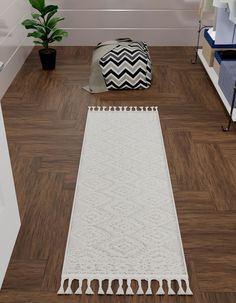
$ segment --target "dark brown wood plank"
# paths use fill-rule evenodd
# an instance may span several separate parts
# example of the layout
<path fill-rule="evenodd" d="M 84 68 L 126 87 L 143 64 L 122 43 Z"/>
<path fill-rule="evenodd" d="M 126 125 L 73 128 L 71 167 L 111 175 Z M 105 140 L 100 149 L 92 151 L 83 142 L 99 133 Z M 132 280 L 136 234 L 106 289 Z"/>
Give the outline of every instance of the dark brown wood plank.
<path fill-rule="evenodd" d="M 33 260 L 24 259 L 26 260 L 20 259 L 12 259 L 8 269 L 8 274 L 4 282 L 3 288 L 9 291 L 26 291 L 29 289 L 36 292 L 40 291 L 42 283 L 44 277 L 44 273 L 47 260 Z"/>

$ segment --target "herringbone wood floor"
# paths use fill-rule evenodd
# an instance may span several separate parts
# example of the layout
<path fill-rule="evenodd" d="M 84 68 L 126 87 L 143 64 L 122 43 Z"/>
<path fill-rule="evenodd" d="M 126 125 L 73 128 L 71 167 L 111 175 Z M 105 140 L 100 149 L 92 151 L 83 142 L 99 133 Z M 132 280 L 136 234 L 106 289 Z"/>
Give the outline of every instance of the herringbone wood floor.
<path fill-rule="evenodd" d="M 92 49 L 87 47 L 67 47 L 58 49 L 58 63 L 56 71 L 52 72 L 41 71 L 36 49 L 30 56 L 6 94 L 2 102 L 20 210 L 22 225 L 0 296 L 0 303 L 24 303 L 85 302 L 93 303 L 110 302 L 123 302 L 215 303 L 236 303 L 236 130 L 235 125 L 230 133 L 222 133 L 220 127 L 227 117 L 216 93 L 201 65 L 191 65 L 190 60 L 193 55 L 193 48 L 151 48 L 154 77 L 152 88 L 145 91 L 111 92 L 92 96 L 80 88 L 88 83 L 89 71 Z M 88 105 L 158 105 L 160 114 L 169 165 L 185 252 L 194 296 L 190 297 L 112 297 L 84 296 L 80 301 L 77 296 L 59 297 L 55 294 L 59 285 L 70 216 Z"/>

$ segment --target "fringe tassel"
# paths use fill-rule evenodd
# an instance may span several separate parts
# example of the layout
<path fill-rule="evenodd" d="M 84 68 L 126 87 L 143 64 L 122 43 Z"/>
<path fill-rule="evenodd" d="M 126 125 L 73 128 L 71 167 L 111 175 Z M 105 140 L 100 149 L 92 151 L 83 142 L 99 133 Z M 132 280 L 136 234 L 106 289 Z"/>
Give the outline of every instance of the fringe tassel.
<path fill-rule="evenodd" d="M 193 295 L 193 294 L 190 288 L 189 284 L 189 280 L 187 279 L 185 280 L 186 284 L 186 295 Z"/>
<path fill-rule="evenodd" d="M 134 295 L 133 288 L 132 290 L 131 283 L 131 279 L 127 279 L 127 281 L 128 287 L 126 291 L 126 295 Z"/>
<path fill-rule="evenodd" d="M 152 280 L 147 280 L 148 284 L 148 288 L 145 294 L 146 295 L 152 295 L 152 293 L 151 284 Z"/>
<path fill-rule="evenodd" d="M 165 295 L 165 292 L 163 288 L 163 280 L 159 280 L 159 287 L 157 291 L 156 295 Z"/>
<path fill-rule="evenodd" d="M 71 288 L 72 283 L 72 279 L 69 279 L 68 284 L 68 286 L 65 292 L 66 296 L 67 295 L 73 294 L 73 292 Z"/>
<path fill-rule="evenodd" d="M 175 295 L 175 293 L 171 286 L 171 280 L 167 280 L 168 286 L 168 295 Z"/>
<path fill-rule="evenodd" d="M 79 285 L 75 293 L 77 295 L 82 295 L 82 289 L 83 279 L 79 280 L 81 279 L 78 280 L 79 284 Z"/>
<path fill-rule="evenodd" d="M 59 289 L 57 293 L 59 295 L 63 295 L 64 293 L 64 280 L 61 280 L 61 284 Z"/>
<path fill-rule="evenodd" d="M 136 295 L 144 295 L 144 293 L 142 287 L 142 280 L 138 280 L 138 289 Z"/>
<path fill-rule="evenodd" d="M 77 295 L 82 295 L 83 291 L 82 292 L 83 279 L 71 278 L 65 278 L 61 280 L 60 288 L 57 293 L 59 295 L 69 295 L 73 294 L 72 283 L 74 279 L 78 280 L 79 285 L 75 293 Z M 184 279 L 178 278 L 172 280 L 176 280 L 178 284 L 178 288 L 177 295 L 193 295 L 189 285 L 189 279 Z M 94 292 L 91 286 L 91 279 L 87 279 L 87 288 L 85 292 L 86 295 L 94 295 Z M 159 287 L 155 295 L 165 295 L 165 292 L 163 288 L 163 279 L 158 280 L 159 284 Z M 132 279 L 128 278 L 127 281 L 128 286 L 126 291 L 126 295 L 134 295 L 134 292 L 131 285 Z M 138 289 L 135 295 L 144 295 L 144 292 L 142 286 L 142 279 L 137 279 L 138 285 Z M 164 279 L 167 281 L 168 291 L 168 295 L 174 295 L 176 294 L 171 285 L 172 279 Z M 119 286 L 116 295 L 124 295 L 125 293 L 123 287 L 123 279 L 119 279 Z M 113 295 L 112 284 L 113 279 L 108 279 L 108 287 L 105 295 Z M 98 279 L 98 295 L 104 295 L 105 293 L 102 287 L 103 279 Z M 145 295 L 153 295 L 152 294 L 152 279 L 146 279 L 148 283 L 148 287 Z M 68 285 L 66 289 L 64 289 L 64 285 L 66 280 L 68 280 Z M 186 285 L 186 289 L 185 291 L 182 282 L 185 281 Z"/>
<path fill-rule="evenodd" d="M 113 295 L 113 291 L 111 285 L 112 285 L 112 281 L 110 278 L 108 281 L 108 288 L 106 292 L 107 295 Z"/>
<path fill-rule="evenodd" d="M 100 280 L 98 281 L 99 285 L 98 294 L 100 295 L 104 295 L 105 294 L 102 287 L 102 280 Z"/>
<path fill-rule="evenodd" d="M 123 284 L 123 280 L 121 279 L 119 279 L 119 285 L 118 289 L 116 293 L 116 295 L 124 295 L 124 290 L 122 286 Z"/>
<path fill-rule="evenodd" d="M 140 107 L 136 106 L 88 106 L 88 110 L 91 111 L 157 111 L 158 109 L 158 107 L 156 106 L 149 106 L 145 107 L 141 106 Z"/>
<path fill-rule="evenodd" d="M 89 295 L 93 295 L 94 293 L 91 287 L 91 280 L 87 279 L 87 288 L 85 294 Z"/>
<path fill-rule="evenodd" d="M 182 289 L 182 284 L 181 280 L 177 280 L 178 282 L 179 288 L 177 294 L 178 295 L 185 295 L 186 294 L 183 288 Z"/>

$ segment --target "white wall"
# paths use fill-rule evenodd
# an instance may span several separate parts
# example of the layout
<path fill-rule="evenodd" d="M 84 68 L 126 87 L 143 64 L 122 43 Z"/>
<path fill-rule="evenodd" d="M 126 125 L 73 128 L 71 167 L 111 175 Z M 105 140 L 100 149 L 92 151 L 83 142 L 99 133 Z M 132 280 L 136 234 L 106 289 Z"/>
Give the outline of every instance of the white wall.
<path fill-rule="evenodd" d="M 196 28 L 198 24 L 198 12 L 199 0 L 87 0 L 83 1 L 75 0 L 50 0 L 51 3 L 57 3 L 61 10 L 62 15 L 66 18 L 62 25 L 69 33 L 69 37 L 64 40 L 61 44 L 68 45 L 94 45 L 101 41 L 113 39 L 117 37 L 131 37 L 135 39 L 147 41 L 151 45 L 195 45 L 196 41 Z"/>
<path fill-rule="evenodd" d="M 0 107 L 0 290 L 4 277 L 14 246 L 18 233 L 20 226 L 20 220 L 17 202 L 14 184 L 9 154 L 5 131 L 3 120 L 2 112 Z"/>
<path fill-rule="evenodd" d="M 30 8 L 27 0 L 0 0 L 0 60 L 5 64 L 5 68 L 0 74 L 0 99 L 1 99 L 17 73 L 25 61 L 25 60 L 32 49 L 30 39 L 25 39 L 26 35 L 26 32 L 21 23 L 23 19 L 29 16 L 30 12 Z"/>
<path fill-rule="evenodd" d="M 0 61 L 5 62 L 5 67 L 0 73 L 0 101 L 4 94 L 19 70 L 25 61 L 32 48 L 30 45 L 30 40 L 26 39 L 26 32 L 21 24 L 21 21 L 30 14 L 30 8 L 27 0 L 0 0 Z M 2 284 L 4 277 L 18 233 L 20 226 L 20 219 L 12 172 L 11 165 L 7 143 L 1 108 L 0 105 L 0 289 Z"/>

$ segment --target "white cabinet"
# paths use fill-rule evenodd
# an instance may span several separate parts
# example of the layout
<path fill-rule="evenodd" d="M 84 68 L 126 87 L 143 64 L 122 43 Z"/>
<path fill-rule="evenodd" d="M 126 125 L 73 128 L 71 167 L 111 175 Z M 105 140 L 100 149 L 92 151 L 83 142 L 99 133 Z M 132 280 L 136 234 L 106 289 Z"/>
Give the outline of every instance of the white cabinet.
<path fill-rule="evenodd" d="M 0 289 L 2 284 L 7 267 L 12 253 L 17 236 L 20 226 L 20 220 L 18 207 L 11 165 L 8 148 L 5 131 L 2 113 L 1 106 L 0 107 Z"/>

